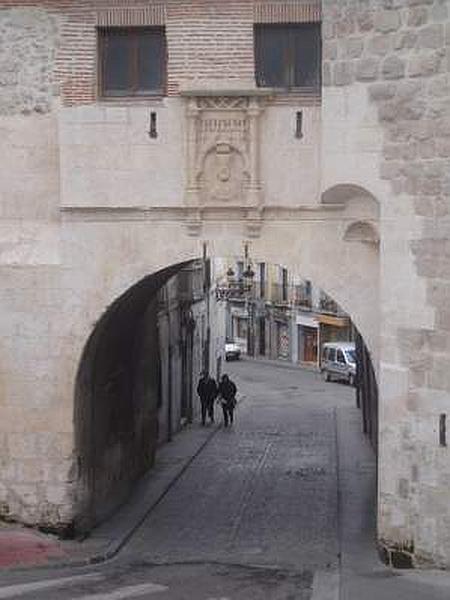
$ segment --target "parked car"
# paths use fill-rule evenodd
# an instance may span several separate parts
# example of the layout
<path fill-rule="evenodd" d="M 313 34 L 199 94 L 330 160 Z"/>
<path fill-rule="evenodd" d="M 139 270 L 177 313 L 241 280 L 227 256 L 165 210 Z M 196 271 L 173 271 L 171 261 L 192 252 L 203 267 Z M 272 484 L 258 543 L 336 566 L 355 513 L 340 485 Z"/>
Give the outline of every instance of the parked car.
<path fill-rule="evenodd" d="M 241 350 L 238 344 L 237 344 L 233 341 L 227 341 L 225 345 L 225 357 L 227 361 L 232 360 L 240 360 Z"/>
<path fill-rule="evenodd" d="M 356 377 L 356 357 L 355 344 L 351 342 L 337 342 L 335 343 L 327 343 L 323 345 L 322 352 L 321 369 L 323 376 L 326 381 L 333 379 L 346 381 L 350 385 L 354 385 Z"/>

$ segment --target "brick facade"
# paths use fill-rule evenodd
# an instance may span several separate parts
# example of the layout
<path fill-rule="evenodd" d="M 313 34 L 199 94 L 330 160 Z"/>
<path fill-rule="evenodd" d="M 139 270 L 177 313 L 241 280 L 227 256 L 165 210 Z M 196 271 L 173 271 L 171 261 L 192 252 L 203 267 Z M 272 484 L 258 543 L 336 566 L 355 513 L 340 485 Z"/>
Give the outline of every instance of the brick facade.
<path fill-rule="evenodd" d="M 44 9 L 57 18 L 60 29 L 60 42 L 57 49 L 54 66 L 54 80 L 63 104 L 67 106 L 91 103 L 97 99 L 97 26 L 128 26 L 165 25 L 168 45 L 168 72 L 167 95 L 174 96 L 184 87 L 193 87 L 207 81 L 222 80 L 247 82 L 248 86 L 254 83 L 253 23 L 258 22 L 317 21 L 320 17 L 320 7 L 318 2 L 299 3 L 287 2 L 259 2 L 236 0 L 169 0 L 156 3 L 139 0 L 93 1 L 47 0 L 40 2 L 13 0 L 0 0 L 0 8 L 33 7 Z"/>

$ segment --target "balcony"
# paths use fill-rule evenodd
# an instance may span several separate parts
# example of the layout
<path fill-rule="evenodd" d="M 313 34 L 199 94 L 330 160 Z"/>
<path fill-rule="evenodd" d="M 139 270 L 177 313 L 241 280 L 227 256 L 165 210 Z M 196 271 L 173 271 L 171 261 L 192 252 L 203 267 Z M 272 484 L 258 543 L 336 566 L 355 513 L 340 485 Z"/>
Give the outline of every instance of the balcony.
<path fill-rule="evenodd" d="M 318 308 L 319 312 L 321 312 L 332 315 L 340 317 L 346 317 L 347 315 L 333 299 L 323 292 L 322 292 L 319 300 L 319 304 Z"/>

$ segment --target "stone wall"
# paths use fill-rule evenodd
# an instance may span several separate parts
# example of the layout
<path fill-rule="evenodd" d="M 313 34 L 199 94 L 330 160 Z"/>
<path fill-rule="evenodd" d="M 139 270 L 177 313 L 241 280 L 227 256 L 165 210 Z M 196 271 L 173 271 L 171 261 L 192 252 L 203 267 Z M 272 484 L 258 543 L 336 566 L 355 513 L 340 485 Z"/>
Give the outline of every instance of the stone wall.
<path fill-rule="evenodd" d="M 447 492 L 450 473 L 447 447 L 439 446 L 439 415 L 447 415 L 450 402 L 450 381 L 447 375 L 450 356 L 448 337 L 449 322 L 446 306 L 449 293 L 448 216 L 449 212 L 450 172 L 450 3 L 446 0 L 343 1 L 338 3 L 324 0 L 324 83 L 332 94 L 345 94 L 349 103 L 363 94 L 375 111 L 380 137 L 380 150 L 377 162 L 378 178 L 388 184 L 386 194 L 381 196 L 382 266 L 381 409 L 380 500 L 379 533 L 388 560 L 398 563 L 433 561 L 447 566 L 450 561 L 450 499 Z"/>
<path fill-rule="evenodd" d="M 25 10 L 20 9 L 0 10 L 0 37 L 2 41 L 0 57 L 0 115 L 27 114 L 33 112 L 41 114 L 49 112 L 57 90 L 53 74 L 53 67 L 59 39 L 58 21 L 45 10 L 31 7 Z"/>
<path fill-rule="evenodd" d="M 3 513 L 30 523 L 68 523 L 73 518 L 75 474 L 73 399 L 77 367 L 85 344 L 106 307 L 143 277 L 167 266 L 201 256 L 203 240 L 213 256 L 240 255 L 243 239 L 253 236 L 251 253 L 257 260 L 285 264 L 327 291 L 350 313 L 374 357 L 381 386 L 380 479 L 380 536 L 391 560 L 426 561 L 450 565 L 448 480 L 448 448 L 439 446 L 439 423 L 449 406 L 448 280 L 449 114 L 449 0 L 323 0 L 323 100 L 283 94 L 271 100 L 260 118 L 260 145 L 265 189 L 254 229 L 246 227 L 246 206 L 215 206 L 190 229 L 184 199 L 186 160 L 185 100 L 177 95 L 184 86 L 241 86 L 254 83 L 252 24 L 256 14 L 251 1 L 166 0 L 163 10 L 150 10 L 155 4 L 136 0 L 123 2 L 166 24 L 169 47 L 169 96 L 144 106 L 128 102 L 112 106 L 97 100 L 95 24 L 117 16 L 101 13 L 121 6 L 122 2 L 0 0 L 0 28 L 12 63 L 21 58 L 17 78 L 7 64 L 0 78 L 1 129 L 5 167 L 1 181 L 0 259 L 2 283 L 0 387 L 3 474 L 0 496 Z M 148 107 L 158 112 L 159 138 L 148 138 Z M 374 239 L 345 239 L 350 227 L 362 232 L 369 223 Z M 304 111 L 305 138 L 294 138 L 296 111 Z M 281 2 L 271 2 L 272 10 L 258 9 L 257 14 L 281 15 Z"/>

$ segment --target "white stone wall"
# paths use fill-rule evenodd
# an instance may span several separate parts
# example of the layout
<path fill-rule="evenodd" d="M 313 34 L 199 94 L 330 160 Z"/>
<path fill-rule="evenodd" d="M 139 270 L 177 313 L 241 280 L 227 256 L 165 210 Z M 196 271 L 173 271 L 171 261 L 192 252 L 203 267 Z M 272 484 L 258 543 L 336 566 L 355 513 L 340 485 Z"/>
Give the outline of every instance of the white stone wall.
<path fill-rule="evenodd" d="M 448 362 L 448 324 L 445 315 L 448 281 L 448 259 L 445 240 L 448 236 L 447 216 L 449 204 L 448 100 L 448 59 L 450 4 L 447 0 L 387 3 L 369 2 L 356 6 L 348 1 L 337 4 L 328 0 L 324 3 L 324 113 L 330 122 L 338 115 L 338 141 L 334 146 L 330 137 L 323 149 L 333 148 L 334 156 L 324 167 L 325 176 L 332 181 L 339 172 L 347 179 L 354 168 L 356 178 L 362 178 L 380 204 L 380 401 L 380 432 L 379 533 L 388 560 L 450 565 L 448 476 L 448 449 L 439 445 L 439 415 L 446 415 L 450 405 L 449 381 L 443 374 Z"/>
<path fill-rule="evenodd" d="M 61 205 L 65 207 L 120 207 L 179 206 L 183 200 L 185 175 L 185 105 L 179 98 L 168 98 L 149 106 L 96 104 L 62 109 L 59 113 L 59 137 L 61 164 Z M 157 112 L 157 138 L 149 138 L 150 112 Z"/>

